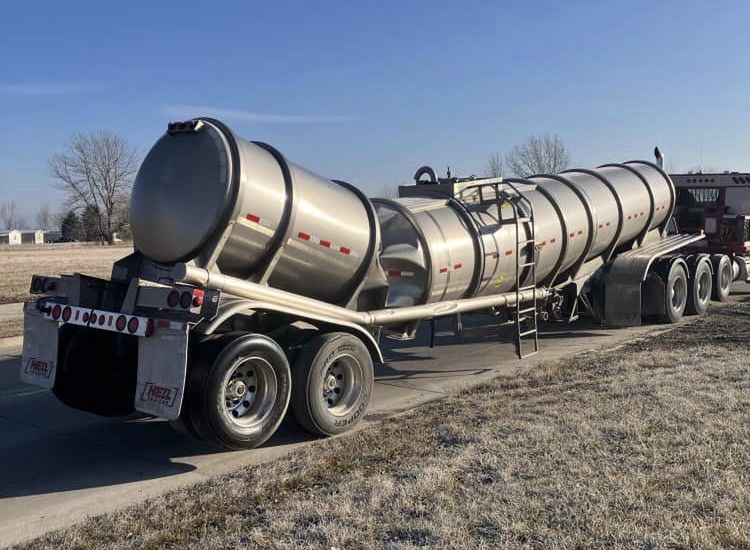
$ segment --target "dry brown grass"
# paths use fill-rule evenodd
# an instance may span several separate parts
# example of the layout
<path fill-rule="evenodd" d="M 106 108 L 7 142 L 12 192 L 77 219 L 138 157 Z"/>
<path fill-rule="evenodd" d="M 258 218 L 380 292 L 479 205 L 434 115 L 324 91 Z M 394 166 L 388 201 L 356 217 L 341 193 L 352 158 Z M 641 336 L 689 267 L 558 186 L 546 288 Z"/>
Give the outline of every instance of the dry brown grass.
<path fill-rule="evenodd" d="M 0 319 L 0 339 L 5 338 L 22 335 L 23 331 L 23 319 Z"/>
<path fill-rule="evenodd" d="M 281 460 L 251 467 L 43 537 L 20 548 L 192 547 L 199 548 L 271 547 L 278 548 L 562 548 L 585 547 L 642 548 L 750 548 L 750 374 L 749 370 L 750 306 L 738 305 L 721 309 L 685 327 L 608 352 L 590 354 L 538 368 L 519 378 L 505 378 L 383 422 L 348 437 L 320 441 Z"/>
<path fill-rule="evenodd" d="M 33 274 L 55 275 L 79 272 L 100 277 L 106 277 L 110 275 L 113 262 L 132 252 L 132 245 L 107 246 L 75 244 L 50 244 L 48 245 L 6 246 L 0 248 L 0 304 L 18 302 L 29 299 L 28 289 Z"/>

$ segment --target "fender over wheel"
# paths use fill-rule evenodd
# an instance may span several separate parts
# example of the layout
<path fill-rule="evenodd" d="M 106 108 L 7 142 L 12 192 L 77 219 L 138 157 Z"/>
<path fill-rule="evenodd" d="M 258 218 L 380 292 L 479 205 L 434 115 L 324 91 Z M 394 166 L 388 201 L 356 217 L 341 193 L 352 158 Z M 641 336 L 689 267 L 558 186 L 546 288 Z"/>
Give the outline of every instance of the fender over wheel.
<path fill-rule="evenodd" d="M 291 388 L 291 371 L 285 354 L 277 343 L 264 335 L 254 334 L 230 334 L 196 344 L 190 367 L 183 409 L 179 420 L 172 424 L 178 432 L 187 433 L 211 444 L 234 450 L 255 448 L 261 445 L 274 434 L 284 417 L 289 403 Z"/>
<path fill-rule="evenodd" d="M 348 431 L 360 421 L 366 412 L 373 389 L 374 377 L 372 358 L 365 344 L 357 337 L 348 333 L 332 332 L 317 336 L 309 342 L 295 361 L 292 371 L 293 384 L 292 397 L 292 412 L 302 427 L 313 434 L 331 436 Z"/>

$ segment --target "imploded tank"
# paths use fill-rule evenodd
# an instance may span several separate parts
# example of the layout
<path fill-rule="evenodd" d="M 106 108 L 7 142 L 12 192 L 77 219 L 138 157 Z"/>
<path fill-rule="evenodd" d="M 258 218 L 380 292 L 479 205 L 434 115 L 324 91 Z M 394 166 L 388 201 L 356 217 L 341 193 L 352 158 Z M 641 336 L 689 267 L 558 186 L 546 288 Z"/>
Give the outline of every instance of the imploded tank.
<path fill-rule="evenodd" d="M 170 124 L 167 131 L 149 151 L 135 179 L 131 208 L 131 222 L 135 248 L 154 261 L 165 264 L 192 261 L 202 267 L 219 270 L 227 275 L 267 283 L 275 287 L 334 303 L 363 307 L 378 307 L 384 299 L 386 282 L 378 266 L 379 228 L 371 204 L 359 190 L 349 184 L 327 180 L 289 162 L 270 145 L 238 139 L 222 122 L 201 117 L 187 122 Z"/>
<path fill-rule="evenodd" d="M 615 252 L 632 248 L 636 241 L 642 242 L 650 232 L 664 230 L 673 210 L 675 199 L 674 187 L 668 176 L 657 166 L 645 161 L 632 161 L 627 163 L 603 165 L 596 170 L 573 169 L 558 175 L 539 175 L 525 179 L 496 180 L 449 179 L 439 180 L 427 166 L 416 173 L 417 184 L 400 188 L 400 199 L 373 199 L 380 220 L 383 246 L 381 261 L 389 280 L 390 289 L 387 306 L 404 307 L 426 303 L 508 292 L 516 287 L 516 256 L 521 266 L 520 281 L 523 286 L 534 283 L 527 262 L 535 261 L 535 284 L 550 286 L 574 278 L 578 269 L 587 262 L 600 257 L 602 266 Z M 517 235 L 510 202 L 496 199 L 493 185 L 513 199 L 521 195 L 529 201 L 518 201 L 521 219 L 529 216 L 523 204 L 530 204 L 533 210 L 534 235 L 531 239 L 531 223 L 521 221 Z M 425 174 L 432 174 L 429 181 L 419 179 Z"/>

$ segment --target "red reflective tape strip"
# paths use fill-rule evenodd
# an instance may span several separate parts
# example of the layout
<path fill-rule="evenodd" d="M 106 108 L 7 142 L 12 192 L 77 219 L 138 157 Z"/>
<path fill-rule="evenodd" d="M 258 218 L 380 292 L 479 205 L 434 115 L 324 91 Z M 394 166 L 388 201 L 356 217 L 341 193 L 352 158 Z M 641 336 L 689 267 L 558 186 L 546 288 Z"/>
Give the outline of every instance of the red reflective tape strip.
<path fill-rule="evenodd" d="M 400 276 L 401 274 L 401 270 L 397 269 L 389 269 L 387 273 L 390 276 Z"/>
<path fill-rule="evenodd" d="M 506 250 L 505 253 L 506 256 L 509 256 L 513 254 L 513 251 L 511 250 Z"/>
<path fill-rule="evenodd" d="M 332 243 L 330 241 L 324 240 L 320 240 L 319 244 L 324 247 L 329 248 L 331 248 Z"/>
<path fill-rule="evenodd" d="M 259 216 L 252 214 L 248 214 L 250 213 L 246 214 L 246 219 L 252 222 L 256 223 L 260 223 L 261 218 Z"/>
<path fill-rule="evenodd" d="M 454 270 L 457 270 L 463 268 L 462 263 L 458 263 L 454 265 Z"/>
<path fill-rule="evenodd" d="M 439 269 L 439 273 L 447 273 L 448 271 L 448 267 L 443 267 Z"/>
<path fill-rule="evenodd" d="M 347 247 L 343 246 L 339 247 L 339 252 L 344 253 L 342 254 L 348 255 L 351 253 L 351 249 Z"/>
<path fill-rule="evenodd" d="M 298 233 L 298 238 L 302 240 L 306 240 L 309 241 L 311 237 L 311 235 L 307 233 L 301 231 L 299 232 Z"/>

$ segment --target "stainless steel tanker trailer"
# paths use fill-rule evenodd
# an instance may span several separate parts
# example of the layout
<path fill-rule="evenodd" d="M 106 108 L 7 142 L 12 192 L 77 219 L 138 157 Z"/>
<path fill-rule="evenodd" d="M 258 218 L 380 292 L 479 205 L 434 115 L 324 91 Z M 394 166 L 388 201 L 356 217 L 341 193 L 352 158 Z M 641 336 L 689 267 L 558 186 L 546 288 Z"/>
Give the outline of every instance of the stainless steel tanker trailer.
<path fill-rule="evenodd" d="M 172 124 L 147 155 L 134 182 L 131 211 L 135 253 L 115 263 L 109 280 L 81 275 L 33 276 L 30 291 L 40 297 L 25 305 L 25 330 L 21 376 L 24 381 L 51 389 L 64 404 L 101 415 L 127 415 L 135 410 L 169 419 L 176 428 L 202 440 L 231 449 L 257 447 L 275 432 L 289 408 L 301 425 L 314 434 L 331 435 L 349 430 L 365 415 L 373 388 L 373 365 L 382 361 L 380 338 L 413 338 L 420 322 L 473 312 L 494 313 L 499 322 L 513 325 L 517 352 L 521 357 L 538 351 L 537 320 L 569 321 L 584 313 L 614 326 L 639 325 L 644 319 L 675 323 L 685 313 L 704 313 L 712 291 L 712 267 L 707 258 L 681 256 L 676 250 L 702 237 L 666 232 L 675 204 L 675 187 L 660 166 L 640 160 L 523 179 L 439 178 L 429 166 L 418 169 L 415 184 L 401 187 L 398 199 L 369 199 L 351 183 L 327 180 L 290 162 L 270 145 L 242 140 L 220 121 L 203 118 Z"/>

